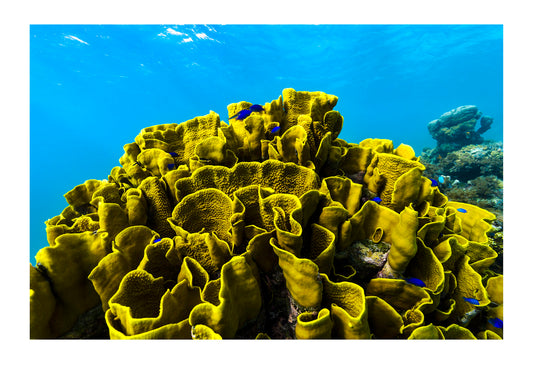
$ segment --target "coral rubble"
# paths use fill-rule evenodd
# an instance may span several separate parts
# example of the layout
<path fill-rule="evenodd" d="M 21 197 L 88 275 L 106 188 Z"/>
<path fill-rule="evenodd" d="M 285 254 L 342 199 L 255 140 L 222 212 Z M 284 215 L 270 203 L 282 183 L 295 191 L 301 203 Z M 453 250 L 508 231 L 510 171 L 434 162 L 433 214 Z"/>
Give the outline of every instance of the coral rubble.
<path fill-rule="evenodd" d="M 115 339 L 143 339 L 166 338 L 207 339 L 246 338 L 256 339 L 377 338 L 442 339 L 461 338 L 502 339 L 503 276 L 489 268 L 497 257 L 488 240 L 494 214 L 473 205 L 450 201 L 424 174 L 425 167 L 409 145 L 393 146 L 390 140 L 368 139 L 354 145 L 339 138 L 344 118 L 334 109 L 338 97 L 320 92 L 300 92 L 286 88 L 279 98 L 263 105 L 263 110 L 223 121 L 213 112 L 179 124 L 165 124 L 144 128 L 133 143 L 125 145 L 120 165 L 112 169 L 107 180 L 89 180 L 64 195 L 69 204 L 61 214 L 45 222 L 49 245 L 38 252 L 36 267 L 30 265 L 30 329 L 32 338 L 85 337 L 108 337 Z M 244 101 L 228 105 L 229 117 L 253 105 Z M 448 116 L 468 123 L 471 110 Z"/>

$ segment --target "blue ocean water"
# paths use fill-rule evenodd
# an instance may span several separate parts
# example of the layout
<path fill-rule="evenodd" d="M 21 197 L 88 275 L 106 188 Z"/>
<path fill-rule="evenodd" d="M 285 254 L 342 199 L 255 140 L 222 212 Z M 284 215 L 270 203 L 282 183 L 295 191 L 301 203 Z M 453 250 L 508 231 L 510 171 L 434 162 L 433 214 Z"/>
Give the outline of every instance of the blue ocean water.
<path fill-rule="evenodd" d="M 445 112 L 462 105 L 477 105 L 480 111 L 495 118 L 492 128 L 483 135 L 486 139 L 503 140 L 503 25 L 31 25 L 30 30 L 30 260 L 33 264 L 37 250 L 47 245 L 44 221 L 60 213 L 67 205 L 63 194 L 89 179 L 105 179 L 123 153 L 122 146 L 133 141 L 142 128 L 161 123 L 179 123 L 215 111 L 227 122 L 227 104 L 242 101 L 263 104 L 278 98 L 285 87 L 303 91 L 322 91 L 340 97 L 336 108 L 345 118 L 340 138 L 355 143 L 367 138 L 391 138 L 396 146 L 401 143 L 410 144 L 419 155 L 423 148 L 437 145 L 427 131 L 427 123 Z"/>

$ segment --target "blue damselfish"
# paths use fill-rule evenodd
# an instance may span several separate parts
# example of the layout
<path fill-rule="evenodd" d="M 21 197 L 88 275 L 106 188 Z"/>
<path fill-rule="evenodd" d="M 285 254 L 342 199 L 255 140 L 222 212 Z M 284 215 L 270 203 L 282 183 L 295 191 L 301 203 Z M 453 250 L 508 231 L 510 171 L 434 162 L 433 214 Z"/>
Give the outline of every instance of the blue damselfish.
<path fill-rule="evenodd" d="M 423 281 L 417 278 L 411 277 L 411 278 L 404 279 L 407 283 L 415 285 L 419 287 L 425 287 L 426 285 Z"/>
<path fill-rule="evenodd" d="M 503 321 L 501 319 L 497 318 L 489 318 L 488 321 L 491 325 L 497 328 L 503 328 Z"/>
<path fill-rule="evenodd" d="M 479 305 L 479 301 L 476 299 L 475 298 L 471 298 L 463 297 L 464 300 L 469 303 L 473 305 Z"/>
<path fill-rule="evenodd" d="M 253 105 L 248 109 L 254 112 L 257 112 L 264 111 L 264 110 L 263 106 L 256 104 Z"/>
<path fill-rule="evenodd" d="M 264 110 L 263 106 L 257 104 L 253 104 L 250 108 L 246 109 L 243 109 L 238 112 L 228 119 L 236 118 L 238 120 L 242 120 L 246 118 L 253 112 L 257 112 L 264 111 Z"/>

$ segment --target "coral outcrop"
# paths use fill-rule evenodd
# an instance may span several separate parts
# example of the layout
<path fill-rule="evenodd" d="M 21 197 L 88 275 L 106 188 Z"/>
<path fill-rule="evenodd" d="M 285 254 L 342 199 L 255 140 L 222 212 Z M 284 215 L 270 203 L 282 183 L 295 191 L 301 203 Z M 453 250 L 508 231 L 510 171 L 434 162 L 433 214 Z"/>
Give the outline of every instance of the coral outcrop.
<path fill-rule="evenodd" d="M 124 154 L 105 180 L 88 180 L 65 195 L 68 205 L 63 212 L 45 223 L 50 245 L 37 252 L 37 266 L 30 266 L 30 329 L 32 338 L 84 337 L 79 324 L 98 330 L 103 325 L 108 331 L 89 331 L 92 335 L 117 339 L 307 339 L 330 338 L 369 339 L 373 338 L 432 339 L 471 338 L 500 340 L 503 336 L 503 276 L 489 268 L 497 256 L 486 237 L 496 216 L 473 205 L 450 201 L 424 174 L 425 168 L 411 147 L 403 144 L 395 148 L 390 140 L 368 139 L 356 144 L 338 138 L 344 122 L 339 112 L 333 110 L 338 98 L 321 92 L 300 92 L 286 88 L 279 98 L 262 106 L 263 110 L 223 121 L 213 112 L 179 124 L 162 124 L 143 129 L 134 142 L 124 146 Z M 229 116 L 250 108 L 252 104 L 244 101 L 228 105 Z"/>
<path fill-rule="evenodd" d="M 459 107 L 442 114 L 439 118 L 432 121 L 427 126 L 432 138 L 437 141 L 437 145 L 433 153 L 436 155 L 446 156 L 450 152 L 455 151 L 466 145 L 483 143 L 484 139 L 481 135 L 488 130 L 493 122 L 493 118 L 482 114 L 475 105 L 468 105 Z M 480 127 L 476 130 L 476 124 L 479 119 Z"/>

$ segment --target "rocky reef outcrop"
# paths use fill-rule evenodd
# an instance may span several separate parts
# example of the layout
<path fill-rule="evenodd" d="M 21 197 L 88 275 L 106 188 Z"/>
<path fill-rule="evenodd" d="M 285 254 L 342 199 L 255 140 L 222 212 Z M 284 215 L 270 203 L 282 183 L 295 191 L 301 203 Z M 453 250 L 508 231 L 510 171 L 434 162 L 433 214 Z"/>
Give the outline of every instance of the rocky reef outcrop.
<path fill-rule="evenodd" d="M 429 156 L 431 162 L 435 162 L 439 155 L 442 158 L 446 157 L 448 153 L 458 150 L 467 145 L 480 144 L 484 141 L 482 134 L 490 129 L 490 127 L 493 122 L 493 118 L 482 114 L 475 105 L 466 105 L 451 110 L 443 114 L 437 119 L 430 122 L 427 127 L 433 139 L 437 140 L 437 145 L 431 152 Z M 479 119 L 479 128 L 475 128 Z"/>

